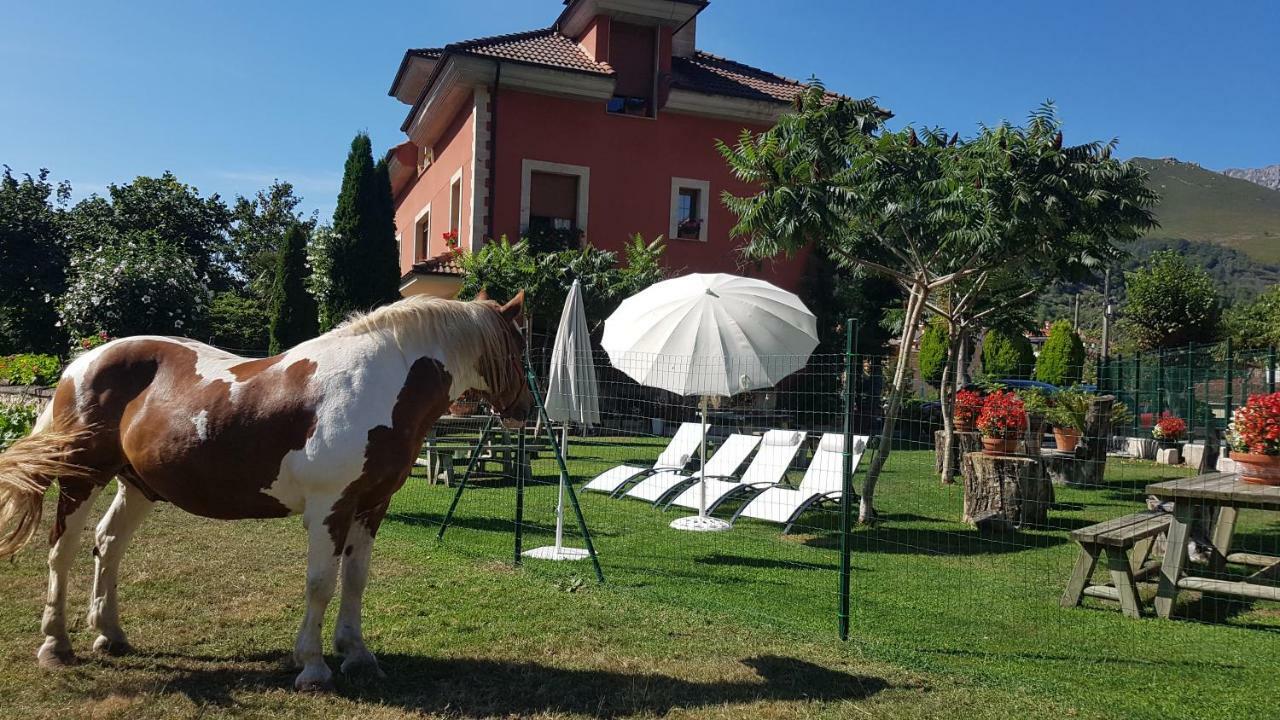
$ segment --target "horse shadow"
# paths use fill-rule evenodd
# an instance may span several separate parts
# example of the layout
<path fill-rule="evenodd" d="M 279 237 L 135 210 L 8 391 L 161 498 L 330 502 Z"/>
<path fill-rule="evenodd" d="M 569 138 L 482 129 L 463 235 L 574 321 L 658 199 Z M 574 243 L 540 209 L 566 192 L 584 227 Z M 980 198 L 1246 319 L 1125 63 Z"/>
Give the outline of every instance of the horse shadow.
<path fill-rule="evenodd" d="M 535 662 L 388 654 L 379 657 L 388 679 L 335 677 L 338 696 L 354 701 L 393 706 L 433 716 L 476 718 L 566 714 L 610 718 L 665 715 L 673 711 L 768 701 L 826 701 L 867 699 L 891 686 L 882 678 L 841 672 L 795 658 L 765 655 L 742 659 L 741 663 L 754 671 L 755 678 L 704 682 L 657 673 L 631 673 L 600 669 L 574 669 L 554 667 Z M 118 659 L 100 661 L 111 665 L 132 663 L 168 672 L 163 680 L 108 682 L 97 691 L 120 695 L 178 693 L 200 706 L 234 708 L 245 691 L 274 691 L 291 687 L 295 672 L 280 655 L 243 658 L 202 658 L 161 655 L 136 660 Z"/>

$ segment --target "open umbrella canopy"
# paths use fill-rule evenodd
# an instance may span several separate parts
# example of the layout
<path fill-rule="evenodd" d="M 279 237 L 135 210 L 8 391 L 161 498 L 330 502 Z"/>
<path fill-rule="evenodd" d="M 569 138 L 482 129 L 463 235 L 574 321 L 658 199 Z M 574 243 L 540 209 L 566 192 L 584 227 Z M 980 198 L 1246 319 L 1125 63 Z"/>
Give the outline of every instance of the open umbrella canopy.
<path fill-rule="evenodd" d="M 550 419 L 557 422 L 589 426 L 599 423 L 598 387 L 593 361 L 593 356 L 580 283 L 575 279 L 565 303 L 555 340 L 549 373 L 548 391 L 545 408 Z"/>
<path fill-rule="evenodd" d="M 729 396 L 754 389 L 771 387 L 783 378 L 803 368 L 817 343 L 816 320 L 798 297 L 765 281 L 726 274 L 690 274 L 656 284 L 625 300 L 606 322 L 603 344 L 612 364 L 641 384 L 684 395 Z"/>

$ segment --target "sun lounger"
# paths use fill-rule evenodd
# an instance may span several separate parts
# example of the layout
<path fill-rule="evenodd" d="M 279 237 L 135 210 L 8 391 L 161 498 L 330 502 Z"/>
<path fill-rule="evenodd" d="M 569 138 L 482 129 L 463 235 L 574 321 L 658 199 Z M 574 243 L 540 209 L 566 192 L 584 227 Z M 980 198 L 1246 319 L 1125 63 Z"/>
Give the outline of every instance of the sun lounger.
<path fill-rule="evenodd" d="M 733 434 L 728 437 L 699 471 L 688 473 L 681 471 L 672 471 L 660 472 L 643 479 L 626 492 L 625 496 L 648 501 L 659 504 L 672 494 L 697 481 L 705 471 L 708 477 L 733 477 L 760 442 L 760 436 Z"/>
<path fill-rule="evenodd" d="M 840 499 L 842 493 L 843 435 L 830 433 L 823 436 L 806 472 L 797 488 L 778 486 L 766 489 L 746 503 L 733 515 L 731 522 L 743 517 L 784 524 L 783 534 L 787 534 L 800 516 L 809 509 L 824 502 Z M 852 451 L 853 471 L 855 472 L 869 439 L 865 436 L 854 436 Z"/>
<path fill-rule="evenodd" d="M 739 479 L 708 478 L 705 482 L 706 488 L 706 512 L 711 515 L 719 505 L 728 500 L 777 485 L 782 481 L 807 436 L 806 432 L 783 430 L 770 430 L 763 435 L 759 448 L 750 464 Z M 700 509 L 701 491 L 698 483 L 694 483 L 667 504 L 696 509 Z"/>
<path fill-rule="evenodd" d="M 610 469 L 597 476 L 583 487 L 584 490 L 614 493 L 633 481 L 655 472 L 684 469 L 699 447 L 702 429 L 700 423 L 682 423 L 666 447 L 656 460 L 652 467 L 647 468 L 623 464 Z"/>

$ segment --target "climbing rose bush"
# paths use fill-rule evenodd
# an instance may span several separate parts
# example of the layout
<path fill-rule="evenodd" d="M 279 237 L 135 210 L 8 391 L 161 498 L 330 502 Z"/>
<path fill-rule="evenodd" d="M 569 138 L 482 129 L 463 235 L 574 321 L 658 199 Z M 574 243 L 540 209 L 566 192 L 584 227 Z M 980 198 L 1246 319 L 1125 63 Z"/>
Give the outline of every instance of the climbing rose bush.
<path fill-rule="evenodd" d="M 141 334 L 190 335 L 204 322 L 209 301 L 205 277 L 200 276 L 192 259 L 179 248 L 149 235 L 133 235 L 127 238 L 105 242 L 90 250 L 73 256 L 70 268 L 70 282 L 59 308 L 61 320 L 74 337 L 118 337 Z"/>
<path fill-rule="evenodd" d="M 977 421 L 977 426 L 983 437 L 1007 437 L 1023 431 L 1027 425 L 1027 418 L 1023 402 L 1017 394 L 1011 391 L 996 391 L 986 397 Z"/>
<path fill-rule="evenodd" d="M 1227 440 L 1232 450 L 1238 452 L 1271 455 L 1280 455 L 1280 393 L 1250 396 L 1246 404 L 1236 410 L 1227 433 Z"/>

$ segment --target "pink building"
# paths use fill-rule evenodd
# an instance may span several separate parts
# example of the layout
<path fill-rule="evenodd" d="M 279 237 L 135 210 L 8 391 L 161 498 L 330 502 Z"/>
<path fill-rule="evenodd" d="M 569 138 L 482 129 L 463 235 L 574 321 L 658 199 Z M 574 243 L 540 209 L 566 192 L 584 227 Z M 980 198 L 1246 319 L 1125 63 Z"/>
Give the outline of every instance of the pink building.
<path fill-rule="evenodd" d="M 389 93 L 411 107 L 402 127 L 409 139 L 389 152 L 404 294 L 454 295 L 460 282 L 446 252 L 452 241 L 465 250 L 478 249 L 487 238 L 555 234 L 616 251 L 634 233 L 668 237 L 667 264 L 680 271 L 755 273 L 794 290 L 803 272 L 803 259 L 741 268 L 729 233 L 735 219 L 719 200 L 723 191 L 746 195 L 752 189 L 732 177 L 713 143 L 718 139 L 733 143 L 744 129 L 768 129 L 805 85 L 798 82 L 696 50 L 697 19 L 707 0 L 565 0 L 566 7 L 550 28 L 407 51 Z"/>

